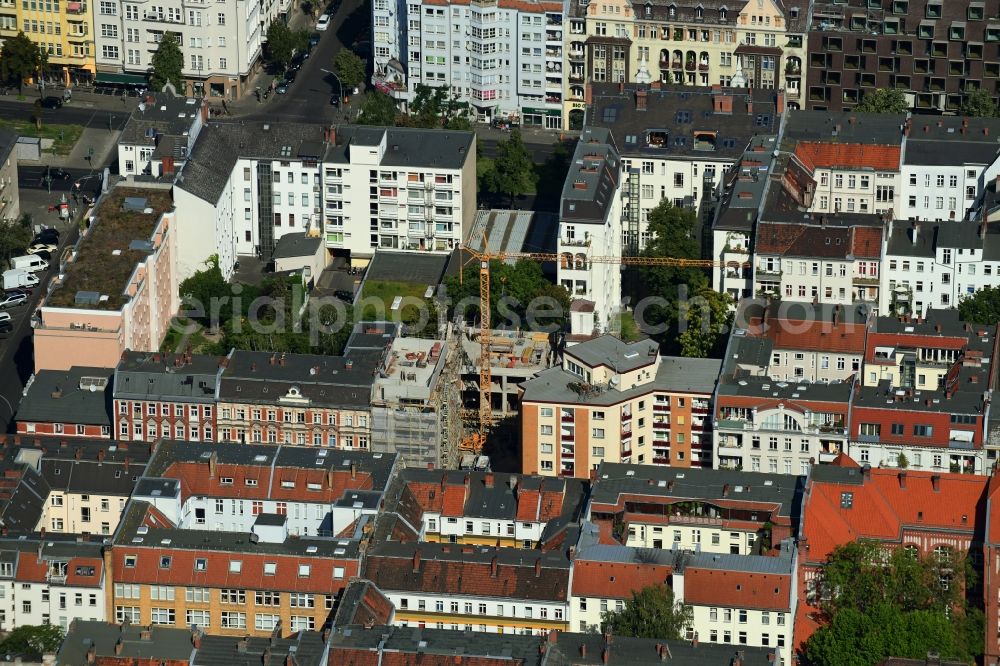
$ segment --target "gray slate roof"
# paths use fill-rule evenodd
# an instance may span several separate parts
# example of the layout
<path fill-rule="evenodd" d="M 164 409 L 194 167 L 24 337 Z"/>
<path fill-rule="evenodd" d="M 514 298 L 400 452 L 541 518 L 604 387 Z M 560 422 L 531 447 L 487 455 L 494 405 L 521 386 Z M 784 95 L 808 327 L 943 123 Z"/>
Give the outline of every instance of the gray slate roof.
<path fill-rule="evenodd" d="M 620 157 L 609 129 L 586 127 L 577 144 L 562 192 L 561 203 L 561 219 L 581 223 L 604 224 L 606 217 L 621 178 Z"/>
<path fill-rule="evenodd" d="M 604 366 L 621 373 L 626 373 L 651 364 L 656 360 L 659 344 L 649 338 L 631 343 L 626 343 L 611 335 L 604 335 L 566 348 L 565 354 L 573 357 L 592 367 Z"/>
<path fill-rule="evenodd" d="M 118 657 L 146 659 L 177 660 L 186 661 L 190 659 L 193 649 L 190 630 L 179 629 L 153 625 L 150 630 L 150 637 L 144 641 L 141 637 L 141 633 L 148 628 L 140 625 L 117 625 L 96 621 L 74 620 L 56 657 L 56 666 L 84 666 L 87 662 L 86 655 L 91 646 L 95 647 L 98 656 L 115 656 L 115 646 L 118 641 L 122 640 L 122 649 Z"/>
<path fill-rule="evenodd" d="M 221 357 L 201 355 L 166 354 L 126 350 L 115 372 L 114 398 L 118 399 L 147 400 L 167 400 L 177 402 L 214 403 L 217 382 L 221 369 Z"/>
<path fill-rule="evenodd" d="M 60 423 L 110 426 L 111 381 L 114 369 L 75 366 L 69 370 L 41 370 L 35 374 L 33 382 L 29 386 L 18 407 L 16 417 L 17 421 L 34 422 L 56 422 Z M 105 387 L 94 391 L 81 387 L 81 378 L 99 378 L 107 382 Z"/>
<path fill-rule="evenodd" d="M 313 257 L 323 242 L 322 236 L 307 236 L 305 232 L 296 232 L 283 235 L 278 239 L 272 254 L 272 259 L 278 259 L 302 257 Z"/>

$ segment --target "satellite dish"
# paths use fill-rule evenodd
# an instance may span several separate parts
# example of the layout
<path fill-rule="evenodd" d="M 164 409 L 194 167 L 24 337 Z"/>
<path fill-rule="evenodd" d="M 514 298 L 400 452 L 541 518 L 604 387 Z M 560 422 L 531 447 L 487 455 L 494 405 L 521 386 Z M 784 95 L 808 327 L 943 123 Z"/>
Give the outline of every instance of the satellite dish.
<path fill-rule="evenodd" d="M 89 387 L 89 391 L 92 393 L 96 392 L 97 388 L 96 385 L 92 384 Z"/>

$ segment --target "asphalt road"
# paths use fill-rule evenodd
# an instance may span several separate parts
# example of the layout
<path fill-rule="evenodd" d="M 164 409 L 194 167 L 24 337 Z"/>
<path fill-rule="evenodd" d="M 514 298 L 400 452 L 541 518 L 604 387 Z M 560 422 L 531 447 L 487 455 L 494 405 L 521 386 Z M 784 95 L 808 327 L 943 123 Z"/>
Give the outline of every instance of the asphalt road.
<path fill-rule="evenodd" d="M 121 130 L 128 118 L 129 114 L 128 110 L 124 108 L 120 111 L 79 107 L 68 105 L 58 109 L 44 110 L 43 122 L 55 124 L 78 124 L 85 127 Z M 9 99 L 0 98 L 0 117 L 12 120 L 31 120 L 36 109 L 30 102 L 20 102 Z"/>
<path fill-rule="evenodd" d="M 55 269 L 51 266 L 47 271 L 37 273 L 41 284 L 33 289 L 27 304 L 8 310 L 12 316 L 14 328 L 9 334 L 0 335 L 0 416 L 0 433 L 13 431 L 12 417 L 21 399 L 24 387 L 34 368 L 30 318 L 37 308 L 42 294 L 40 286 L 47 283 Z M 75 244 L 79 236 L 78 225 L 59 225 L 63 231 L 60 241 L 60 254 L 67 246 Z"/>
<path fill-rule="evenodd" d="M 327 124 L 343 116 L 343 110 L 330 104 L 330 96 L 341 89 L 335 77 L 320 70 L 332 70 L 333 59 L 343 47 L 345 22 L 362 4 L 362 0 L 344 0 L 334 15 L 327 30 L 319 33 L 321 37 L 320 42 L 303 64 L 287 93 L 283 95 L 273 93 L 259 105 L 259 110 L 251 111 L 246 117 L 263 120 L 277 120 Z M 346 32 L 351 32 L 349 25 Z"/>
<path fill-rule="evenodd" d="M 49 189 L 44 180 L 48 168 L 43 165 L 29 166 L 20 164 L 18 168 L 19 188 L 38 189 L 45 190 Z M 67 168 L 62 170 L 70 175 L 69 179 L 53 178 L 51 182 L 51 192 L 67 192 L 71 190 L 73 185 L 77 180 L 90 176 L 92 172 L 90 169 L 79 169 Z"/>

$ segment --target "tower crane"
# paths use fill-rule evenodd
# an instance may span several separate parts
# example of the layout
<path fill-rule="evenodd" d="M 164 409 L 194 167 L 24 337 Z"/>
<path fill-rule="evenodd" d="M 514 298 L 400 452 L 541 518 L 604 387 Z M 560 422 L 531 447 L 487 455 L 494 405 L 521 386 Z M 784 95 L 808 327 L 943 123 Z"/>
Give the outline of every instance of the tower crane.
<path fill-rule="evenodd" d="M 492 373 L 489 357 L 491 346 L 490 297 L 490 261 L 518 260 L 525 259 L 540 262 L 560 261 L 563 255 L 556 253 L 528 252 L 500 252 L 478 251 L 463 245 L 460 250 L 470 254 L 473 259 L 479 262 L 480 329 L 479 390 L 479 406 L 478 413 L 471 410 L 462 413 L 472 416 L 478 416 L 478 426 L 475 432 L 462 439 L 460 449 L 480 454 L 485 443 L 486 435 L 493 421 L 491 393 Z M 745 262 L 646 256 L 589 256 L 586 262 L 638 266 L 663 266 L 697 268 L 708 268 L 725 265 L 736 267 L 745 266 Z"/>

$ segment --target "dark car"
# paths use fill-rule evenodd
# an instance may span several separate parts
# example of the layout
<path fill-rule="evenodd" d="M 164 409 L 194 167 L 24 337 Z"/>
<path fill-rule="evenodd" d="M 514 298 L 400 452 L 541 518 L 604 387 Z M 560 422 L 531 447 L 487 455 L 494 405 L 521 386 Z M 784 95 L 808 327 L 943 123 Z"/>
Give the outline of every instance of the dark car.
<path fill-rule="evenodd" d="M 41 250 L 34 253 L 34 256 L 37 256 L 50 263 L 52 254 L 50 251 L 45 250 Z"/>
<path fill-rule="evenodd" d="M 317 33 L 313 33 L 310 37 L 309 42 L 310 47 L 316 47 L 320 42 L 321 36 Z"/>
<path fill-rule="evenodd" d="M 13 325 L 11 321 L 7 320 L 0 322 L 0 336 L 6 336 L 10 334 L 13 330 Z"/>
<path fill-rule="evenodd" d="M 47 244 L 59 244 L 59 232 L 54 229 L 44 229 L 34 237 L 30 245 L 34 245 L 42 243 Z"/>
<path fill-rule="evenodd" d="M 49 174 L 53 179 L 68 180 L 72 178 L 71 174 L 63 169 L 58 167 L 49 169 Z"/>
<path fill-rule="evenodd" d="M 298 72 L 298 65 L 293 65 L 285 74 L 284 80 L 288 84 L 294 82 Z"/>
<path fill-rule="evenodd" d="M 276 86 L 275 90 L 276 94 L 280 94 L 282 95 L 288 93 L 288 82 L 282 81 Z"/>
<path fill-rule="evenodd" d="M 351 303 L 354 301 L 354 296 L 353 292 L 345 290 L 335 290 L 334 293 L 335 298 L 339 299 L 346 302 Z"/>
<path fill-rule="evenodd" d="M 330 105 L 337 107 L 340 103 L 340 99 L 338 95 L 332 95 L 330 99 Z"/>
<path fill-rule="evenodd" d="M 63 107 L 63 100 L 58 97 L 53 96 L 49 96 L 41 99 L 40 105 L 42 108 L 51 109 L 57 109 Z"/>

